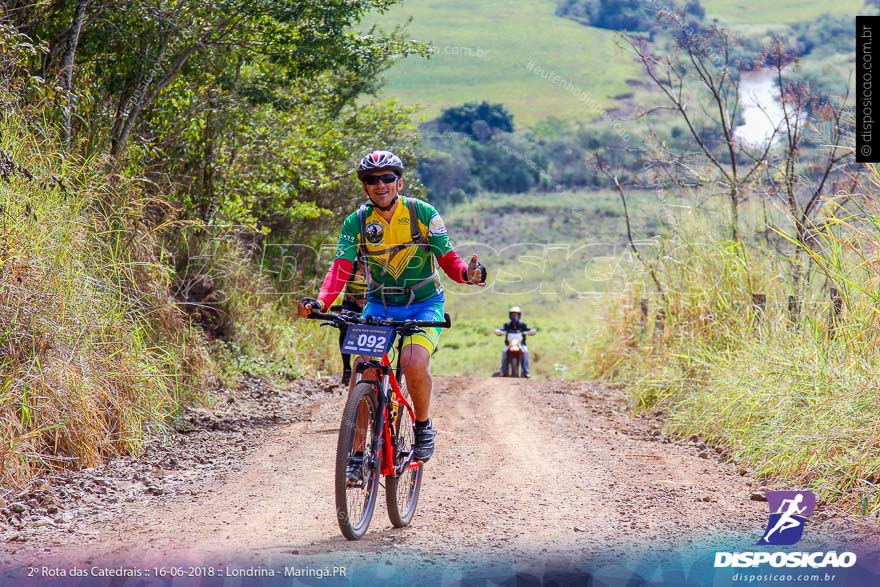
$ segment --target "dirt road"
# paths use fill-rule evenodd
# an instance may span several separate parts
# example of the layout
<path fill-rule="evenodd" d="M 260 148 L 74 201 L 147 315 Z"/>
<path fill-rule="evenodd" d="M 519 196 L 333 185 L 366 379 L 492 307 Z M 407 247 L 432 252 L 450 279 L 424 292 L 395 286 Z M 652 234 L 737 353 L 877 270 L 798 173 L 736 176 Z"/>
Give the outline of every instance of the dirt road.
<path fill-rule="evenodd" d="M 766 503 L 749 499 L 755 484 L 698 442 L 674 444 L 660 434 L 653 417 L 629 417 L 621 393 L 592 383 L 529 380 L 437 378 L 432 408 L 439 433 L 437 455 L 427 466 L 416 519 L 410 528 L 392 529 L 380 495 L 370 531 L 360 542 L 348 542 L 340 536 L 334 517 L 332 474 L 339 418 L 344 401 L 342 389 L 325 389 L 293 408 L 297 420 L 264 427 L 259 435 L 228 443 L 222 435 L 237 427 L 211 424 L 204 437 L 220 446 L 222 476 L 207 467 L 192 469 L 182 465 L 162 489 L 153 485 L 118 488 L 127 472 L 101 473 L 102 484 L 108 488 L 87 513 L 66 524 L 60 518 L 39 528 L 20 528 L 8 541 L 7 561 L 24 567 L 41 562 L 124 564 L 146 568 L 166 563 L 224 565 L 233 555 L 238 565 L 274 565 L 307 559 L 342 565 L 370 561 L 419 560 L 432 565 L 464 564 L 472 559 L 530 563 L 614 556 L 637 548 L 656 551 L 708 540 L 753 545 L 767 518 Z M 98 516 L 108 494 L 116 505 Z M 245 454 L 240 459 L 223 442 Z"/>

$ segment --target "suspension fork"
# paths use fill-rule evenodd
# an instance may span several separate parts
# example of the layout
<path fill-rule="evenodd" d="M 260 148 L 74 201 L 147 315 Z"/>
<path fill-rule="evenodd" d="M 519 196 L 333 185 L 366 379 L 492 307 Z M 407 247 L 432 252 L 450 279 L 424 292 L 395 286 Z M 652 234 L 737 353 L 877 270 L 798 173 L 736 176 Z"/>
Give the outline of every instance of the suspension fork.
<path fill-rule="evenodd" d="M 372 441 L 371 459 L 375 466 L 380 467 L 382 475 L 395 475 L 401 472 L 396 470 L 395 463 L 395 454 L 396 448 L 392 434 L 391 425 L 387 418 L 389 401 L 392 394 L 398 394 L 400 409 L 404 408 L 411 413 L 413 408 L 402 394 L 398 382 L 402 376 L 402 369 L 400 361 L 403 345 L 403 337 L 399 335 L 397 343 L 397 365 L 393 368 L 386 354 L 382 357 L 381 365 L 362 363 L 357 366 L 356 373 L 362 374 L 371 368 L 375 374 L 380 376 L 376 384 L 378 397 L 376 418 Z M 398 420 L 404 416 L 400 413 Z"/>
<path fill-rule="evenodd" d="M 398 382 L 402 380 L 402 368 L 401 363 L 403 343 L 404 337 L 399 335 L 398 334 L 397 347 L 397 363 L 395 369 L 395 373 L 396 381 Z M 385 359 L 387 360 L 387 356 Z"/>
<path fill-rule="evenodd" d="M 390 475 L 394 473 L 394 445 L 390 427 L 391 423 L 387 419 L 390 394 L 390 386 L 392 370 L 385 356 L 383 360 L 381 371 L 381 381 L 377 383 L 378 399 L 377 415 L 373 441 L 374 452 L 372 456 L 375 466 L 379 467 L 381 474 Z"/>

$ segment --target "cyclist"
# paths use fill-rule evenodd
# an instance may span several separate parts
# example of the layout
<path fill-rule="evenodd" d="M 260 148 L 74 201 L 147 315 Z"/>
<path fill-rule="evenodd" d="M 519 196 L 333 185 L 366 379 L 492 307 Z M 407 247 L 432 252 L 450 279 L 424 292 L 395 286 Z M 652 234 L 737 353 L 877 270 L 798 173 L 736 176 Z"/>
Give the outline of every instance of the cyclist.
<path fill-rule="evenodd" d="M 367 316 L 443 321 L 443 289 L 436 271 L 435 262 L 456 282 L 485 286 L 486 272 L 475 253 L 466 264 L 450 244 L 445 224 L 436 209 L 424 201 L 402 196 L 404 164 L 398 156 L 386 149 L 368 153 L 360 162 L 356 172 L 369 201 L 345 219 L 340 235 L 335 260 L 325 276 L 318 299 L 304 298 L 299 303 L 298 314 L 305 318 L 312 310 L 323 311 L 336 299 L 352 272 L 352 264 L 359 253 L 366 260 L 365 277 L 368 288 L 367 302 L 363 314 Z M 429 370 L 430 357 L 439 344 L 440 328 L 408 337 L 400 361 L 416 415 L 415 458 L 423 463 L 433 456 L 436 433 L 429 416 L 432 381 Z"/>
<path fill-rule="evenodd" d="M 514 306 L 509 309 L 509 322 L 505 323 L 501 328 L 494 330 L 497 335 L 506 335 L 508 333 L 523 333 L 522 343 L 523 359 L 523 367 L 526 379 L 530 377 L 530 365 L 529 352 L 526 343 L 527 335 L 532 335 L 536 333 L 536 329 L 530 329 L 525 323 L 520 320 L 522 315 L 522 309 L 518 306 Z M 502 352 L 502 358 L 500 374 L 504 374 L 507 368 L 508 350 L 507 345 L 509 344 L 505 336 L 505 348 Z"/>

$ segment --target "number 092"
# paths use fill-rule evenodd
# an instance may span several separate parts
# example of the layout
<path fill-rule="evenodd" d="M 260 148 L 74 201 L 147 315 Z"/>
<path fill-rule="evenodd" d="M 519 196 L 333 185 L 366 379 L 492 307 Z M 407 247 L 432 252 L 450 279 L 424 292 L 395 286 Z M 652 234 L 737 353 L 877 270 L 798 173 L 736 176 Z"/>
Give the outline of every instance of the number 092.
<path fill-rule="evenodd" d="M 384 348 L 387 338 L 383 336 L 360 334 L 357 341 L 358 346 L 374 349 L 379 348 Z"/>

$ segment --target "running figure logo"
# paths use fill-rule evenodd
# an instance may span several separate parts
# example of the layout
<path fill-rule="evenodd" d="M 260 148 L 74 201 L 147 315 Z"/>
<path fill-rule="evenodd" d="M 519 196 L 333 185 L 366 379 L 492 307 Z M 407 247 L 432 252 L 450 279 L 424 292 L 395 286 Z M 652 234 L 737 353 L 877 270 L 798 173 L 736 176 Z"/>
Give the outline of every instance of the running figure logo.
<path fill-rule="evenodd" d="M 766 495 L 770 511 L 767 529 L 758 544 L 765 545 L 792 545 L 798 542 L 802 537 L 805 519 L 813 513 L 816 499 L 814 494 L 809 491 L 768 491 Z"/>

